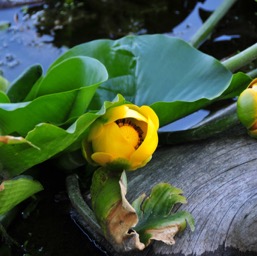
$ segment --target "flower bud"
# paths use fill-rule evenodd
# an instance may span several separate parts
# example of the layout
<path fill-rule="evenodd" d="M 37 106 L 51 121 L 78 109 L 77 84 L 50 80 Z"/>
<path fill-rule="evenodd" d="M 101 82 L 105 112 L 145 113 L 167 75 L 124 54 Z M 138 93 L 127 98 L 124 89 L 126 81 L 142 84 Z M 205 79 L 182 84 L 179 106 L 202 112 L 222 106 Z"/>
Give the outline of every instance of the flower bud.
<path fill-rule="evenodd" d="M 120 106 L 109 108 L 104 115 L 100 117 L 90 126 L 88 135 L 82 143 L 84 156 L 90 164 L 98 165 L 115 169 L 134 170 L 145 165 L 151 158 L 153 153 L 157 147 L 158 143 L 158 135 L 159 121 L 157 116 L 153 110 L 148 106 L 143 106 L 139 107 L 132 104 L 126 104 Z"/>
<path fill-rule="evenodd" d="M 243 91 L 240 95 L 237 102 L 237 114 L 240 121 L 248 130 L 250 135 L 254 137 L 257 137 L 257 79 L 255 79 L 249 84 L 248 88 Z"/>

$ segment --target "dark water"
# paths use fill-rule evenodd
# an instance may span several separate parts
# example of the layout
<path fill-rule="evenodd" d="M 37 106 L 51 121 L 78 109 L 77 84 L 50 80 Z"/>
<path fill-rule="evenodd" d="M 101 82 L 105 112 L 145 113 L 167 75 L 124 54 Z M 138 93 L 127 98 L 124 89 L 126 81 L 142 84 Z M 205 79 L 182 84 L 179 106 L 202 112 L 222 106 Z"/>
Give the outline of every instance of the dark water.
<path fill-rule="evenodd" d="M 223 1 L 219 0 L 194 1 L 190 0 L 161 0 L 157 1 L 149 0 L 128 1 L 106 0 L 102 1 L 91 0 L 87 1 L 72 1 L 75 3 L 69 5 L 54 1 L 47 1 L 43 4 L 37 4 L 0 9 L 0 24 L 6 24 L 10 27 L 0 30 L 0 71 L 8 80 L 12 81 L 27 67 L 38 62 L 46 69 L 61 54 L 74 45 L 100 38 L 107 38 L 116 39 L 129 34 L 144 34 L 163 33 L 181 38 L 188 41 L 206 19 Z M 0 256 L 19 255 L 47 256 L 105 255 L 76 225 L 70 215 L 71 207 L 65 191 L 65 179 L 66 173 L 52 165 L 48 163 L 37 167 L 40 171 L 37 177 L 46 189 L 34 199 L 30 199 L 22 204 L 20 210 L 8 230 L 9 234 L 21 245 L 21 249 L 14 248 L 10 249 L 4 242 L 0 248 Z M 253 0 L 245 1 L 241 0 L 237 3 L 220 23 L 208 40 L 200 46 L 200 50 L 219 59 L 232 55 L 237 52 L 244 49 L 257 41 L 257 3 Z M 208 110 L 202 110 L 180 121 L 169 129 L 186 128 L 199 121 L 208 114 Z"/>

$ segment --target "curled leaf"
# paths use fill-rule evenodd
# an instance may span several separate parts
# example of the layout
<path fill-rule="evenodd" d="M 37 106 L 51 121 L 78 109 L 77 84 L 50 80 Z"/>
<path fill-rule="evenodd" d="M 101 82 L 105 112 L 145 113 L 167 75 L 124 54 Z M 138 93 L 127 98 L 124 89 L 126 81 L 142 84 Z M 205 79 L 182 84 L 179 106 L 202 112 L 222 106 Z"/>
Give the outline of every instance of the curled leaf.
<path fill-rule="evenodd" d="M 92 208 L 107 240 L 112 244 L 116 251 L 128 251 L 136 249 L 142 250 L 146 247 L 139 241 L 139 235 L 131 229 L 138 223 L 138 218 L 134 208 L 129 203 L 125 197 L 127 190 L 126 174 L 116 171 L 116 172 L 108 170 L 107 168 L 101 167 L 95 173 L 93 179 L 91 188 L 92 204 Z"/>
<path fill-rule="evenodd" d="M 194 229 L 194 221 L 191 215 L 184 211 L 172 213 L 171 211 L 176 203 L 186 203 L 185 197 L 181 195 L 183 191 L 165 183 L 158 184 L 152 190 L 150 196 L 146 198 L 144 194 L 134 201 L 132 205 L 126 199 L 127 188 L 126 175 L 125 173 L 111 171 L 106 168 L 101 167 L 95 173 L 93 179 L 91 188 L 92 204 L 93 210 L 106 238 L 113 246 L 118 251 L 142 250 L 150 244 L 151 240 L 158 240 L 170 245 L 175 244 L 174 236 L 180 231 L 184 230 L 188 223 L 193 231 Z"/>
<path fill-rule="evenodd" d="M 176 204 L 181 203 L 183 204 L 186 203 L 186 198 L 181 195 L 183 191 L 166 183 L 160 183 L 153 188 L 149 197 L 146 198 L 146 195 L 142 195 L 132 203 L 139 217 L 139 221 L 135 228 L 135 230 L 139 233 L 140 239 L 146 246 L 150 244 L 151 240 L 156 240 L 161 241 L 169 245 L 171 245 L 175 243 L 174 237 L 179 231 L 183 231 L 186 227 L 188 223 L 192 231 L 194 230 L 194 221 L 192 216 L 188 212 L 182 211 L 172 213 L 172 210 Z"/>

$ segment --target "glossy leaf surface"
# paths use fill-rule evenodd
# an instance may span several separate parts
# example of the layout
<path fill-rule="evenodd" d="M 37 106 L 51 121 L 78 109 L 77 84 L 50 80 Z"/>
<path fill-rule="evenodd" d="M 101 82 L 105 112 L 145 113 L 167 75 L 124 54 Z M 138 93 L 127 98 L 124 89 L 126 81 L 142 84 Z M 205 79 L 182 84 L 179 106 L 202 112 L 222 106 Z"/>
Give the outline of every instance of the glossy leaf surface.
<path fill-rule="evenodd" d="M 25 102 L 9 103 L 0 104 L 0 119 L 1 129 L 3 134 L 10 134 L 15 132 L 23 136 L 24 136 L 38 124 L 43 123 L 50 123 L 59 126 L 70 124 L 87 110 L 89 104 L 92 99 L 99 84 L 106 80 L 108 75 L 104 66 L 98 61 L 94 59 L 86 57 L 74 57 L 61 63 L 49 72 L 34 85 L 26 97 Z M 21 87 L 17 87 L 18 92 Z M 15 95 L 14 90 L 11 95 Z"/>
<path fill-rule="evenodd" d="M 159 117 L 161 126 L 171 122 L 189 114 L 209 104 L 217 98 L 227 95 L 228 89 L 231 85 L 235 93 L 228 95 L 231 97 L 238 95 L 238 83 L 232 82 L 233 75 L 216 59 L 199 51 L 180 39 L 170 37 L 163 35 L 144 35 L 142 36 L 128 36 L 115 41 L 109 40 L 97 40 L 77 46 L 71 49 L 58 59 L 52 66 L 52 69 L 59 63 L 68 58 L 75 56 L 89 56 L 98 59 L 106 66 L 110 78 L 100 86 L 96 96 L 91 106 L 93 108 L 98 108 L 104 100 L 113 98 L 117 93 L 121 93 L 127 100 L 138 105 L 151 105 Z M 241 73 L 236 78 L 241 87 L 245 88 L 250 79 L 245 74 Z"/>
<path fill-rule="evenodd" d="M 107 109 L 113 106 L 118 106 L 125 103 L 125 101 L 123 97 L 119 95 L 111 102 L 105 102 L 102 108 L 98 112 L 92 113 L 88 112 L 80 116 L 71 126 L 66 129 L 50 124 L 45 123 L 38 125 L 32 130 L 28 134 L 25 138 L 26 143 L 17 143 L 13 145 L 0 142 L 0 161 L 1 165 L 6 171 L 10 177 L 18 175 L 33 166 L 44 161 L 45 161 L 54 156 L 58 153 L 64 151 L 79 149 L 81 146 L 81 140 L 85 135 L 90 124 L 100 116 L 105 114 L 106 110 Z M 15 155 L 15 161 L 13 160 Z"/>

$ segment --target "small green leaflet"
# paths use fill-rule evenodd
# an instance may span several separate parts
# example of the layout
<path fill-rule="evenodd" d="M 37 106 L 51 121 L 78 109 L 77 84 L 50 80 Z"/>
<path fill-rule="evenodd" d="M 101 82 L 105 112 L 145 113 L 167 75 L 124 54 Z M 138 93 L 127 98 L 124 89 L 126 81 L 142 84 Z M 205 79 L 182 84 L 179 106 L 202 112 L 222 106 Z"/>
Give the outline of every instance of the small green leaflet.
<path fill-rule="evenodd" d="M 4 214 L 24 200 L 43 189 L 42 185 L 37 181 L 31 179 L 31 178 L 22 176 L 24 177 L 18 177 L 15 179 L 3 181 L 0 185 L 0 215 Z"/>

